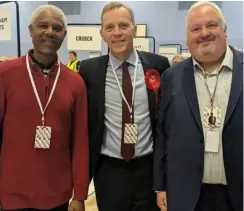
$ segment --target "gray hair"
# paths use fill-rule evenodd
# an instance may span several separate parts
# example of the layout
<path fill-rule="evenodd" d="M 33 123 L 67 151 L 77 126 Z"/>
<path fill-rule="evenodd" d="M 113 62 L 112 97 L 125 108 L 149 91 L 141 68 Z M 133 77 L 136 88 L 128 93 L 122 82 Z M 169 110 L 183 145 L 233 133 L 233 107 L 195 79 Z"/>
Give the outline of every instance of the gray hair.
<path fill-rule="evenodd" d="M 222 25 L 223 29 L 225 29 L 226 25 L 225 21 L 224 16 L 221 10 L 218 6 L 218 5 L 212 2 L 204 1 L 201 1 L 194 3 L 190 8 L 187 13 L 186 20 L 186 31 L 188 27 L 189 17 L 192 12 L 193 11 L 198 8 L 204 6 L 209 6 L 215 9 L 216 9 L 217 12 L 220 18 Z"/>
<path fill-rule="evenodd" d="M 64 28 L 64 30 L 67 30 L 67 22 L 66 17 L 62 10 L 59 8 L 53 5 L 43 5 L 39 7 L 32 13 L 31 22 L 31 24 L 34 24 L 36 21 L 39 15 L 44 12 L 50 12 L 55 14 L 61 17 L 60 18 L 60 19 Z"/>

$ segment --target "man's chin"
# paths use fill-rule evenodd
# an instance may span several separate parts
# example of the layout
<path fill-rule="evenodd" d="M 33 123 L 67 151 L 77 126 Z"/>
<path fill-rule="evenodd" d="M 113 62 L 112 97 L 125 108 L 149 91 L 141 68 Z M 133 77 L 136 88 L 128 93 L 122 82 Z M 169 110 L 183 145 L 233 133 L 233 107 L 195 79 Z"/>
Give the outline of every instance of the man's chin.
<path fill-rule="evenodd" d="M 204 56 L 210 56 L 214 55 L 214 52 L 210 51 L 204 51 L 200 53 Z"/>
<path fill-rule="evenodd" d="M 215 53 L 215 48 L 213 47 L 209 47 L 211 48 L 199 49 L 198 51 L 201 55 L 205 56 L 212 55 Z"/>
<path fill-rule="evenodd" d="M 56 53 L 57 51 L 52 49 L 46 48 L 41 48 L 39 51 L 44 55 L 50 56 L 55 55 L 56 55 Z"/>
<path fill-rule="evenodd" d="M 112 48 L 111 50 L 116 53 L 121 53 L 126 52 L 126 47 L 122 46 L 124 47 Z"/>
<path fill-rule="evenodd" d="M 112 54 L 119 55 L 127 54 L 125 53 L 127 52 L 126 49 L 111 49 Z"/>

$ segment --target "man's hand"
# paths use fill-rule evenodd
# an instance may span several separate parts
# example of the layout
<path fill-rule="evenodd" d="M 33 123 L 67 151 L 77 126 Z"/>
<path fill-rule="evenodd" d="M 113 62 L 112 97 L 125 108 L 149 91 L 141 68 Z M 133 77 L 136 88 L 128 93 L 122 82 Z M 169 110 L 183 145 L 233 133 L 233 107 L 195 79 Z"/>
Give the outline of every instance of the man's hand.
<path fill-rule="evenodd" d="M 157 204 L 159 208 L 163 211 L 167 211 L 167 203 L 166 192 L 158 192 L 157 195 Z"/>
<path fill-rule="evenodd" d="M 82 201 L 72 200 L 69 206 L 68 211 L 85 211 L 84 202 L 85 201 Z"/>
<path fill-rule="evenodd" d="M 8 60 L 12 60 L 13 58 L 6 57 L 4 56 L 0 56 L 0 62 L 3 62 Z"/>

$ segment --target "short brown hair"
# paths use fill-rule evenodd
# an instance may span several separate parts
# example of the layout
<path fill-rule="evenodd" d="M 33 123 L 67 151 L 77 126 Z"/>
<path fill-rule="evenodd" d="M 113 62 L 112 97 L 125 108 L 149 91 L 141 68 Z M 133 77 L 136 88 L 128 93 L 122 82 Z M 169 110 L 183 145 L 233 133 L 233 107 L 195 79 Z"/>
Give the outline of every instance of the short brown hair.
<path fill-rule="evenodd" d="M 76 58 L 77 57 L 77 53 L 74 51 L 70 51 L 69 54 L 73 54 Z"/>
<path fill-rule="evenodd" d="M 101 18 L 101 22 L 102 20 L 102 19 L 105 13 L 114 9 L 125 8 L 129 13 L 130 14 L 132 23 L 135 24 L 134 15 L 134 13 L 132 9 L 125 5 L 119 2 L 111 2 L 106 5 L 104 7 L 102 11 Z"/>

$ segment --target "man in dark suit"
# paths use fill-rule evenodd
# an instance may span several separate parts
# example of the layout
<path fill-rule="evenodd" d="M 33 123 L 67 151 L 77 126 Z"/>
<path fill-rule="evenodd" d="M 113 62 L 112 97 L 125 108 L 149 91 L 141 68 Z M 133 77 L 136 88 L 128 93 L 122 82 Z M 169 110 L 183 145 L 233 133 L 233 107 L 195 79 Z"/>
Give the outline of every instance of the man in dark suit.
<path fill-rule="evenodd" d="M 198 2 L 189 9 L 187 17 L 187 43 L 192 57 L 169 69 L 164 73 L 161 79 L 161 90 L 159 108 L 157 135 L 154 159 L 154 190 L 158 191 L 157 196 L 158 206 L 164 211 L 243 211 L 243 205 L 243 80 L 243 53 L 227 45 L 226 36 L 226 27 L 223 15 L 216 4 L 209 2 Z"/>
<path fill-rule="evenodd" d="M 133 11 L 123 4 L 117 2 L 115 3 L 110 3 L 104 7 L 102 14 L 102 24 L 101 35 L 103 39 L 108 45 L 110 49 L 109 55 L 103 56 L 82 61 L 80 65 L 80 73 L 86 83 L 88 94 L 89 131 L 90 145 L 90 177 L 94 177 L 94 181 L 98 207 L 99 211 L 154 211 L 159 210 L 156 203 L 156 195 L 153 189 L 153 141 L 155 137 L 156 121 L 156 102 L 158 98 L 157 93 L 159 88 L 160 76 L 169 66 L 168 58 L 150 53 L 136 51 L 133 47 L 133 38 L 136 33 Z"/>

